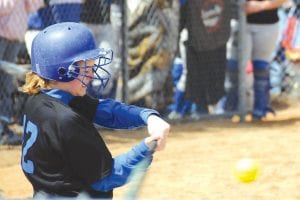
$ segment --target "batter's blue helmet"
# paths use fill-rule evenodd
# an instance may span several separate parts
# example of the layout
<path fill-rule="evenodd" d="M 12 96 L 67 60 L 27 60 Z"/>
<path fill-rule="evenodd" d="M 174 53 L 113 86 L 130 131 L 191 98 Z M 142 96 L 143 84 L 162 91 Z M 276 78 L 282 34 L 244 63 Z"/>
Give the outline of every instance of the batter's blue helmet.
<path fill-rule="evenodd" d="M 44 79 L 63 82 L 68 82 L 75 79 L 79 79 L 83 84 L 83 80 L 86 76 L 85 72 L 80 74 L 80 68 L 87 68 L 86 64 L 82 67 L 76 65 L 76 62 L 81 61 L 96 60 L 96 64 L 92 68 L 95 75 L 94 79 L 101 81 L 102 87 L 105 87 L 110 77 L 110 75 L 102 66 L 112 63 L 113 54 L 112 50 L 97 49 L 95 43 L 93 36 L 89 29 L 82 24 L 71 22 L 65 22 L 52 25 L 41 31 L 35 38 L 32 44 L 31 57 L 32 71 Z M 100 68 L 104 73 L 99 74 Z M 77 76 L 82 75 L 81 81 Z"/>

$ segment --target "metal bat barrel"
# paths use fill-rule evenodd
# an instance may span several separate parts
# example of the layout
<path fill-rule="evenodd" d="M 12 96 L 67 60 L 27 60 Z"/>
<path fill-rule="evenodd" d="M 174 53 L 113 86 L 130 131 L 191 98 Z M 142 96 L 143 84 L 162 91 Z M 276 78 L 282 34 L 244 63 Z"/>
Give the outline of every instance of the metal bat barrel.
<path fill-rule="evenodd" d="M 138 163 L 136 167 L 132 172 L 130 179 L 131 181 L 129 185 L 129 189 L 125 196 L 124 200 L 132 200 L 137 199 L 137 196 L 140 188 L 145 178 L 148 165 L 147 157 L 146 158 L 139 163 Z M 157 141 L 155 140 L 150 143 L 148 147 L 149 147 L 149 153 L 147 156 L 152 156 L 157 145 Z"/>

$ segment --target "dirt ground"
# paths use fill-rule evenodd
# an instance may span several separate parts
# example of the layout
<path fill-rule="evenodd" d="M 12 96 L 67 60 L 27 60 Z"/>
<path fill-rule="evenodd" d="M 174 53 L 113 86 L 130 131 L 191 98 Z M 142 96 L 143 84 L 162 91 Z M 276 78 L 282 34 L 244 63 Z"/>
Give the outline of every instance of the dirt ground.
<path fill-rule="evenodd" d="M 174 200 L 178 199 L 201 200 L 300 200 L 300 104 L 278 111 L 277 117 L 269 121 L 261 123 L 233 123 L 228 119 L 206 120 L 181 124 L 173 124 L 166 151 L 156 152 L 152 165 L 141 188 L 138 199 L 155 199 Z M 5 147 L 0 147 L 0 199 L 24 199 L 32 196 L 32 189 L 22 172 L 20 166 L 20 159 L 21 151 L 20 147 Z M 147 135 L 146 129 L 131 131 L 104 131 L 102 134 L 114 156 L 127 151 Z M 232 175 L 233 166 L 238 160 L 246 157 L 256 159 L 261 165 L 260 175 L 255 182 L 248 184 L 239 183 Z M 125 186 L 115 190 L 113 199 L 122 199 L 129 187 Z"/>

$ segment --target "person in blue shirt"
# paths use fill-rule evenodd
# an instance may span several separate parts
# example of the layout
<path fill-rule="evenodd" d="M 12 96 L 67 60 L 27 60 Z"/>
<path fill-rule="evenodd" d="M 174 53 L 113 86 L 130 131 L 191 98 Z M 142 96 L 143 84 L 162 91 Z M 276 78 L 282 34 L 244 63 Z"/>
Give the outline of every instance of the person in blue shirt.
<path fill-rule="evenodd" d="M 31 53 L 31 48 L 32 42 L 34 38 L 40 31 L 49 26 L 57 23 L 68 22 L 80 22 L 80 18 L 81 6 L 84 0 L 43 0 L 44 5 L 37 10 L 29 14 L 27 22 L 28 28 L 26 32 L 24 37 L 27 51 L 30 57 Z"/>
<path fill-rule="evenodd" d="M 126 104 L 110 99 L 94 99 L 86 94 L 90 81 L 99 80 L 103 84 L 98 90 L 103 90 L 110 76 L 104 67 L 112 61 L 113 54 L 111 50 L 97 49 L 91 31 L 82 24 L 71 22 L 66 22 L 49 26 L 38 34 L 33 41 L 31 58 L 32 70 L 26 74 L 26 81 L 22 90 L 29 95 L 24 111 L 23 127 L 24 127 L 21 164 L 25 175 L 33 187 L 34 195 L 45 194 L 47 198 L 76 197 L 83 192 L 91 198 L 113 198 L 113 188 L 119 187 L 127 183 L 130 175 L 139 162 L 146 160 L 150 165 L 152 158 L 150 154 L 154 152 L 150 147 L 153 142 L 158 141 L 155 150 L 161 150 L 165 148 L 167 136 L 171 126 L 162 119 L 157 111 Z M 150 136 L 146 138 L 128 152 L 113 158 L 103 139 L 99 134 L 94 124 L 115 129 L 133 129 L 138 127 L 147 126 Z"/>

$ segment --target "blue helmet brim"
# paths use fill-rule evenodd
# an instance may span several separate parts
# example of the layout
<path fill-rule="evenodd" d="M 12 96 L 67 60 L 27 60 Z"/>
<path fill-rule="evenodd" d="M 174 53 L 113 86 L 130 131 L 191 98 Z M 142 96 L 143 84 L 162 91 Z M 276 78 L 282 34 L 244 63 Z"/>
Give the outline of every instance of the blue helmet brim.
<path fill-rule="evenodd" d="M 99 57 L 107 55 L 107 51 L 105 51 L 105 50 L 101 48 L 96 48 L 98 49 L 94 49 L 92 50 L 86 51 L 80 54 L 75 56 L 72 60 L 75 62 L 88 60 L 95 59 L 99 58 Z"/>

